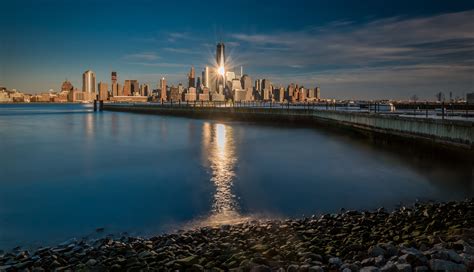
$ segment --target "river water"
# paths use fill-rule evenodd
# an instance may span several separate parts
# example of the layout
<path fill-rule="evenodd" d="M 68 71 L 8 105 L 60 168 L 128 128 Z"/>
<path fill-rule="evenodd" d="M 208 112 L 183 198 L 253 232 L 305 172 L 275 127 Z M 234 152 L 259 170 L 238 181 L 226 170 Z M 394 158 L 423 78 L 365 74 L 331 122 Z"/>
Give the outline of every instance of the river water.
<path fill-rule="evenodd" d="M 451 160 L 435 159 L 397 152 L 397 148 L 376 145 L 349 133 L 329 131 L 323 128 L 290 127 L 239 122 L 224 122 L 152 115 L 111 112 L 93 112 L 90 105 L 28 105 L 0 105 L 0 249 L 8 250 L 18 245 L 31 248 L 58 243 L 71 238 L 92 238 L 104 235 L 119 235 L 124 233 L 147 236 L 194 226 L 226 224 L 250 219 L 300 217 L 306 215 L 336 212 L 342 209 L 374 209 L 380 207 L 394 208 L 401 203 L 411 204 L 417 200 L 458 200 L 474 196 L 472 166 Z M 97 228 L 104 228 L 103 232 L 97 233 Z"/>

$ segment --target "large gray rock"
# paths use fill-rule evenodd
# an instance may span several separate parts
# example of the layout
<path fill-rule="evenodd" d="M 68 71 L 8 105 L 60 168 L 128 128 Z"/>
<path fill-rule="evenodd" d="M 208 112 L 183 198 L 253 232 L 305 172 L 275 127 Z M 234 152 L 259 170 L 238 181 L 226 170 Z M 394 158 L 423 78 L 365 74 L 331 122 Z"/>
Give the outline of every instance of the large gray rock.
<path fill-rule="evenodd" d="M 299 270 L 299 266 L 297 265 L 289 265 L 287 268 L 287 272 L 297 272 Z"/>
<path fill-rule="evenodd" d="M 467 271 L 467 270 L 466 266 L 462 264 L 458 264 L 453 262 L 439 259 L 431 259 L 429 262 L 429 267 L 431 270 L 438 271 L 446 271 L 459 272 L 463 272 Z"/>
<path fill-rule="evenodd" d="M 398 272 L 397 266 L 394 264 L 390 262 L 388 263 L 382 267 L 381 267 L 380 271 L 383 272 Z"/>
<path fill-rule="evenodd" d="M 457 263 L 462 263 L 463 260 L 456 251 L 452 250 L 447 250 L 446 253 L 448 255 L 449 259 L 450 260 Z"/>
<path fill-rule="evenodd" d="M 412 272 L 412 268 L 410 264 L 397 264 L 396 266 L 398 271 L 401 272 Z"/>
<path fill-rule="evenodd" d="M 328 262 L 329 262 L 329 264 L 333 265 L 338 267 L 342 265 L 342 262 L 340 258 L 334 257 L 332 258 L 330 258 Z"/>
<path fill-rule="evenodd" d="M 429 271 L 429 268 L 425 266 L 419 266 L 415 267 L 414 271 L 417 272 L 425 272 Z"/>
<path fill-rule="evenodd" d="M 380 272 L 380 269 L 378 267 L 372 266 L 366 266 L 368 267 L 364 267 L 360 269 L 360 272 Z"/>
<path fill-rule="evenodd" d="M 368 254 L 373 257 L 376 257 L 381 255 L 385 255 L 386 253 L 386 252 L 383 248 L 378 245 L 374 245 L 376 246 L 371 246 L 368 250 Z"/>
<path fill-rule="evenodd" d="M 319 266 L 313 266 L 309 268 L 309 272 L 324 272 L 324 269 Z"/>

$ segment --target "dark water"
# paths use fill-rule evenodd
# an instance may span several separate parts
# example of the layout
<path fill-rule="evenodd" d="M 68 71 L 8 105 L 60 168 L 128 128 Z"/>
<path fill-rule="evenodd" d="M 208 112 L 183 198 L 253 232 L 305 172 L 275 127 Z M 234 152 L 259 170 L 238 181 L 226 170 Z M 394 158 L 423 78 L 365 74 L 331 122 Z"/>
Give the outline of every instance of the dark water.
<path fill-rule="evenodd" d="M 106 233 L 119 234 L 123 232 L 140 235 L 148 235 L 190 226 L 238 222 L 249 218 L 274 217 L 292 217 L 337 211 L 341 208 L 352 209 L 371 209 L 383 206 L 390 208 L 400 203 L 413 203 L 416 199 L 447 200 L 461 199 L 474 196 L 471 166 L 462 163 L 434 161 L 401 154 L 342 133 L 335 133 L 322 129 L 301 128 L 211 121 L 137 114 L 108 112 L 94 113 L 86 105 L 0 105 L 0 249 L 9 249 L 18 245 L 30 247 L 61 242 L 70 238 L 95 237 L 96 228 L 103 227 Z"/>

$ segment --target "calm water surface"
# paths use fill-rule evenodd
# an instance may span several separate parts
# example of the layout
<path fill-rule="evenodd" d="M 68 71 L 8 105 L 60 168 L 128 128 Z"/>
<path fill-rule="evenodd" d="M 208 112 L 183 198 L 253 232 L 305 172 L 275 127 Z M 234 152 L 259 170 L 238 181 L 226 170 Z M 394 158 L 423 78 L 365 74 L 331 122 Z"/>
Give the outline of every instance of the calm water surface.
<path fill-rule="evenodd" d="M 383 206 L 391 208 L 400 203 L 412 203 L 417 200 L 454 200 L 474 196 L 474 188 L 471 167 L 456 163 L 440 162 L 404 155 L 341 133 L 336 134 L 322 129 L 260 125 L 236 122 L 222 122 L 138 114 L 107 112 L 94 113 L 89 105 L 0 105 L 0 249 L 10 249 L 17 245 L 32 247 L 61 242 L 70 238 L 95 237 L 97 228 L 105 228 L 104 234 L 118 234 L 152 235 L 189 226 L 238 222 L 250 218 L 292 217 L 337 211 L 341 208 L 352 209 L 371 209 Z"/>

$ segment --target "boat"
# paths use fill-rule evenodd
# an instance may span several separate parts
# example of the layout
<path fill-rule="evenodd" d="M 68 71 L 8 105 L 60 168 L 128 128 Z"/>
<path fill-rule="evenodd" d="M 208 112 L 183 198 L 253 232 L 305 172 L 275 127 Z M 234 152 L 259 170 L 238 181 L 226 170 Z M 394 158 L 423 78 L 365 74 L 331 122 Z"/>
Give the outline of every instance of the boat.
<path fill-rule="evenodd" d="M 392 103 L 388 102 L 381 102 L 383 103 L 370 104 L 369 107 L 370 111 L 383 112 L 394 112 L 396 109 L 394 105 Z"/>

